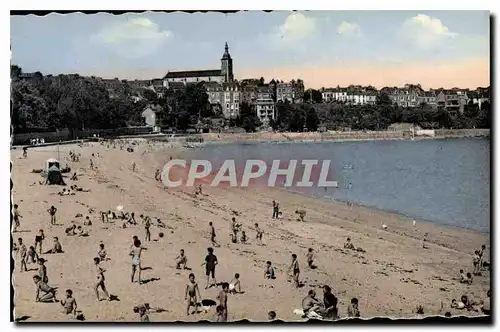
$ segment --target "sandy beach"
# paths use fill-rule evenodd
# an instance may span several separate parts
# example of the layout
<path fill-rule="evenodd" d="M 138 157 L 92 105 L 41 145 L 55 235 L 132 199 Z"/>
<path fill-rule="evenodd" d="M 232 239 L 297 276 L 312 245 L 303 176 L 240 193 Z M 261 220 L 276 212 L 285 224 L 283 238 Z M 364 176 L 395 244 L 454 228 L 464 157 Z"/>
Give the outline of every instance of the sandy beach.
<path fill-rule="evenodd" d="M 50 286 L 59 288 L 58 297 L 63 298 L 65 289 L 70 288 L 87 321 L 139 321 L 132 307 L 144 303 L 163 308 L 166 312 L 150 314 L 151 321 L 194 321 L 213 318 L 215 311 L 186 316 L 184 294 L 189 273 L 194 273 L 199 284 L 202 298 L 215 301 L 220 288 L 205 289 L 205 269 L 201 265 L 211 244 L 208 234 L 208 223 L 213 221 L 221 247 L 214 249 L 219 261 L 216 271 L 217 281 L 229 281 L 239 272 L 244 294 L 229 295 L 228 306 L 229 320 L 267 321 L 267 312 L 274 310 L 280 320 L 302 320 L 292 312 L 313 287 L 322 300 L 322 285 L 330 285 L 338 299 L 339 317 L 345 318 L 350 298 L 358 298 L 361 317 L 417 317 L 413 312 L 417 305 L 423 305 L 424 316 L 442 314 L 448 311 L 455 315 L 476 315 L 480 313 L 449 308 L 451 301 L 465 294 L 476 301 L 487 300 L 486 293 L 490 287 L 490 273 L 486 270 L 469 285 L 457 282 L 460 268 L 472 273 L 472 254 L 483 245 L 487 246 L 484 259 L 489 262 L 489 235 L 467 230 L 443 227 L 436 224 L 417 220 L 414 227 L 412 220 L 393 214 L 358 206 L 312 198 L 278 189 L 204 187 L 203 196 L 194 197 L 193 190 L 166 189 L 154 178 L 155 170 L 163 167 L 169 156 L 183 154 L 161 143 L 151 146 L 142 141 L 132 153 L 91 143 L 83 147 L 72 145 L 59 146 L 61 166 L 67 164 L 80 176 L 77 182 L 64 178 L 68 187 L 75 183 L 92 192 L 78 192 L 73 196 L 60 196 L 56 193 L 63 187 L 40 185 L 41 175 L 30 172 L 43 167 L 48 158 L 58 158 L 57 146 L 29 149 L 27 159 L 22 158 L 22 150 L 11 150 L 13 190 L 13 203 L 17 203 L 22 216 L 20 230 L 12 235 L 14 241 L 21 237 L 28 246 L 32 245 L 39 228 L 47 235 L 43 246 L 49 250 L 54 236 L 59 237 L 65 253 L 44 255 Z M 35 303 L 35 285 L 31 277 L 36 273 L 37 264 L 28 265 L 29 272 L 20 272 L 17 257 L 13 278 L 15 292 L 15 317 L 28 316 L 27 322 L 76 321 L 61 312 L 61 305 L 57 303 Z M 159 218 L 167 224 L 166 228 L 153 227 L 151 241 L 144 241 L 145 228 L 141 225 L 122 228 L 120 221 L 103 225 L 98 214 L 100 210 L 113 210 L 121 204 L 126 212 L 135 212 L 136 218 L 141 214 Z M 97 301 L 93 289 L 95 275 L 92 264 L 101 241 L 105 244 L 110 260 L 104 263 L 107 290 L 120 301 Z M 153 279 L 146 284 L 130 283 L 131 261 L 129 251 L 133 235 L 138 235 L 146 249 L 142 255 L 143 279 Z M 230 243 L 230 222 L 234 210 L 249 238 L 249 244 Z M 72 220 L 81 225 L 87 214 L 92 221 L 89 237 L 66 236 L 64 229 Z M 293 252 L 297 254 L 304 286 L 296 290 L 286 272 Z M 175 269 L 175 259 L 181 249 L 185 250 L 192 271 Z M 266 280 L 263 276 L 265 263 L 272 260 L 276 273 L 276 280 Z M 314 248 L 317 269 L 308 269 L 305 257 L 309 247 Z M 278 201 L 283 212 L 283 220 L 272 220 L 272 200 Z M 256 244 L 254 226 L 258 222 L 264 232 L 263 247 Z M 342 248 L 347 237 L 351 238 L 354 245 L 365 249 L 364 253 Z M 57 225 L 51 225 L 47 210 L 53 204 L 57 209 Z M 306 209 L 306 222 L 298 222 L 293 210 Z M 82 154 L 80 162 L 70 162 L 69 150 Z M 95 170 L 88 169 L 92 153 L 100 155 L 94 158 Z M 422 248 L 423 233 L 428 233 L 427 249 Z M 131 170 L 133 161 L 137 166 L 135 173 Z"/>

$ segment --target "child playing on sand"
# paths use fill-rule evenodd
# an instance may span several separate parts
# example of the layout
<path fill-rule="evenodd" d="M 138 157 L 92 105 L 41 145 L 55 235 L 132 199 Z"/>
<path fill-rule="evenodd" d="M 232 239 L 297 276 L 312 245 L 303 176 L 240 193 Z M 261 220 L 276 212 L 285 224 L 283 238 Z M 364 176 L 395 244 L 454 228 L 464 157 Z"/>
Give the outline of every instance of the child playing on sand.
<path fill-rule="evenodd" d="M 311 268 L 315 265 L 313 265 L 314 257 L 313 249 L 311 248 L 309 248 L 306 257 L 307 263 L 310 268 Z"/>
<path fill-rule="evenodd" d="M 222 283 L 222 289 L 219 293 L 218 297 L 217 297 L 219 300 L 219 305 L 223 307 L 223 313 L 224 321 L 227 321 L 228 316 L 228 312 L 227 299 L 228 299 L 227 295 L 229 291 L 229 285 L 227 282 L 223 282 L 225 283 Z"/>
<path fill-rule="evenodd" d="M 355 246 L 352 243 L 350 238 L 348 237 L 345 243 L 344 244 L 344 248 L 346 249 L 355 250 Z"/>
<path fill-rule="evenodd" d="M 474 265 L 473 273 L 474 275 L 478 275 L 479 274 L 480 266 L 479 267 L 481 258 L 480 255 L 480 251 L 476 250 L 475 252 L 474 250 L 473 261 L 473 267 Z"/>
<path fill-rule="evenodd" d="M 107 256 L 107 252 L 103 243 L 100 243 L 99 245 L 98 256 L 100 260 L 100 261 L 104 261 L 110 259 Z"/>
<path fill-rule="evenodd" d="M 297 221 L 302 221 L 302 222 L 306 221 L 304 219 L 306 215 L 306 211 L 302 209 L 298 210 L 296 210 L 295 213 L 298 214 L 299 218 L 298 217 Z"/>
<path fill-rule="evenodd" d="M 33 263 L 37 263 L 39 258 L 34 246 L 30 246 L 28 250 L 26 259 L 26 263 L 30 264 Z"/>
<path fill-rule="evenodd" d="M 463 269 L 460 269 L 459 273 L 460 273 L 459 279 L 461 283 L 466 283 L 467 278 L 465 273 Z"/>
<path fill-rule="evenodd" d="M 245 231 L 242 231 L 242 232 L 241 236 L 240 241 L 242 244 L 246 244 L 247 242 L 247 237 Z"/>
<path fill-rule="evenodd" d="M 350 304 L 347 309 L 348 317 L 360 317 L 360 314 L 358 306 L 358 299 L 356 298 L 352 298 L 350 302 Z"/>
<path fill-rule="evenodd" d="M 13 232 L 16 232 L 17 230 L 20 226 L 20 222 L 19 218 L 23 218 L 22 217 L 19 212 L 18 205 L 16 204 L 14 204 L 14 208 L 13 212 L 14 218 L 14 227 Z"/>
<path fill-rule="evenodd" d="M 55 225 L 56 223 L 56 217 L 57 207 L 56 209 L 53 205 L 46 211 L 49 213 L 50 217 L 50 221 L 51 225 Z"/>
<path fill-rule="evenodd" d="M 16 248 L 15 249 L 17 252 L 19 258 L 20 268 L 20 272 L 27 271 L 26 260 L 27 262 L 27 251 L 26 246 L 23 242 L 22 238 L 18 238 L 18 244 Z"/>
<path fill-rule="evenodd" d="M 56 295 L 56 288 L 55 288 L 48 286 L 47 282 L 44 282 L 38 275 L 34 275 L 36 276 L 33 276 L 33 280 L 36 285 L 36 291 L 35 302 L 57 302 Z M 42 293 L 44 294 L 40 296 L 41 292 Z"/>
<path fill-rule="evenodd" d="M 288 269 L 288 273 L 290 273 L 290 271 L 293 271 L 293 279 L 296 287 L 299 288 L 300 283 L 299 282 L 299 278 L 300 272 L 299 265 L 297 260 L 297 256 L 296 254 L 292 254 L 292 260 L 291 264 Z"/>
<path fill-rule="evenodd" d="M 76 316 L 77 304 L 75 298 L 72 297 L 73 293 L 71 289 L 67 289 L 66 292 L 66 299 L 65 299 L 61 301 L 61 305 L 63 306 L 63 313 L 68 314 L 73 314 L 73 316 Z"/>
<path fill-rule="evenodd" d="M 86 215 L 85 220 L 83 224 L 86 226 L 91 226 L 92 224 L 92 223 L 89 216 L 87 216 Z"/>
<path fill-rule="evenodd" d="M 39 267 L 38 271 L 38 275 L 40 278 L 40 280 L 46 283 L 48 283 L 47 269 L 45 265 L 45 261 L 46 262 L 44 258 L 39 258 L 38 261 Z"/>
<path fill-rule="evenodd" d="M 236 273 L 233 280 L 229 283 L 229 293 L 234 294 L 242 293 L 241 288 L 241 283 L 239 279 L 240 276 L 239 273 Z"/>
<path fill-rule="evenodd" d="M 262 245 L 262 240 L 263 232 L 259 227 L 258 223 L 255 223 L 256 239 L 258 244 L 261 245 Z"/>
<path fill-rule="evenodd" d="M 186 286 L 185 299 L 186 301 L 187 299 L 187 306 L 186 311 L 188 316 L 189 314 L 189 310 L 191 306 L 194 306 L 196 314 L 198 311 L 198 299 L 197 294 L 201 300 L 201 296 L 198 285 L 195 281 L 195 276 L 192 272 L 189 275 L 189 281 Z"/>
<path fill-rule="evenodd" d="M 275 274 L 274 269 L 272 266 L 272 265 L 271 261 L 267 261 L 264 273 L 264 278 L 267 279 L 275 279 Z"/>
<path fill-rule="evenodd" d="M 41 229 L 40 228 L 38 235 L 35 236 L 35 249 L 39 248 L 39 254 L 41 255 L 42 253 L 43 241 L 45 238 L 44 231 Z"/>
<path fill-rule="evenodd" d="M 205 289 L 209 289 L 209 285 L 210 275 L 212 276 L 212 280 L 214 285 L 216 285 L 217 284 L 215 274 L 215 268 L 218 263 L 217 257 L 215 256 L 213 252 L 214 252 L 213 248 L 209 248 L 207 249 L 208 253 L 202 266 L 205 265 L 206 271 L 206 280 L 207 280 Z"/>
<path fill-rule="evenodd" d="M 181 265 L 183 269 L 187 269 L 187 258 L 185 255 L 184 249 L 181 249 L 179 254 L 180 255 L 176 257 L 176 267 L 177 269 L 181 269 Z"/>
<path fill-rule="evenodd" d="M 111 300 L 109 295 L 106 289 L 104 273 L 106 270 L 100 266 L 100 258 L 96 257 L 92 260 L 94 260 L 94 264 L 96 272 L 97 280 L 94 286 L 94 290 L 96 295 L 97 301 L 100 301 L 99 294 L 99 288 L 101 288 L 107 300 L 109 301 Z"/>
<path fill-rule="evenodd" d="M 211 242 L 214 247 L 219 247 L 219 245 L 216 241 L 216 234 L 215 229 L 212 222 L 209 222 L 209 231 Z"/>
<path fill-rule="evenodd" d="M 144 222 L 145 232 L 145 240 L 148 241 L 152 241 L 150 240 L 151 236 L 150 229 L 151 225 L 151 221 L 149 217 L 146 217 Z"/>
<path fill-rule="evenodd" d="M 216 308 L 216 314 L 213 320 L 213 322 L 226 322 L 226 320 L 224 314 L 224 307 L 220 305 L 219 304 Z"/>
<path fill-rule="evenodd" d="M 143 249 L 146 249 L 141 246 L 141 242 L 138 239 L 134 241 L 134 247 L 129 254 L 132 258 L 132 268 L 131 281 L 133 284 L 136 271 L 138 275 L 138 281 L 139 285 L 142 281 L 141 280 L 141 254 Z"/>
<path fill-rule="evenodd" d="M 59 241 L 58 237 L 54 237 L 54 243 L 52 248 L 48 251 L 46 253 L 50 254 L 61 253 L 63 252 L 62 247 L 62 246 Z"/>

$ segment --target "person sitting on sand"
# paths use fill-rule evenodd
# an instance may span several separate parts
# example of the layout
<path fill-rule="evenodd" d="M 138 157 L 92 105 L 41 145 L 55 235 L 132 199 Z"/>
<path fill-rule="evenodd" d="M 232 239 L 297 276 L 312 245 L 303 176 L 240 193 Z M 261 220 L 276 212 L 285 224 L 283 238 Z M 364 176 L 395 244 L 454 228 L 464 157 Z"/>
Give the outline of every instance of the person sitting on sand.
<path fill-rule="evenodd" d="M 89 216 L 86 216 L 85 219 L 84 224 L 83 222 L 84 226 L 91 226 L 92 224 L 92 223 Z"/>
<path fill-rule="evenodd" d="M 71 176 L 70 180 L 74 181 L 78 181 L 78 177 L 76 172 Z"/>
<path fill-rule="evenodd" d="M 59 241 L 58 237 L 54 237 L 54 243 L 52 248 L 46 252 L 46 254 L 50 254 L 61 253 L 63 252 L 62 247 L 62 246 Z"/>
<path fill-rule="evenodd" d="M 302 222 L 306 221 L 304 219 L 306 215 L 306 211 L 302 209 L 298 210 L 296 210 L 295 213 L 298 214 L 299 218 L 298 217 L 297 221 L 302 221 Z"/>
<path fill-rule="evenodd" d="M 98 256 L 101 261 L 109 260 L 109 258 L 107 256 L 107 252 L 103 243 L 100 243 L 99 245 Z"/>
<path fill-rule="evenodd" d="M 26 259 L 26 263 L 29 264 L 33 264 L 38 262 L 39 257 L 36 251 L 34 246 L 30 246 L 28 249 Z"/>
<path fill-rule="evenodd" d="M 352 298 L 349 305 L 347 310 L 348 316 L 349 317 L 360 317 L 360 314 L 358 304 L 358 299 L 356 298 Z"/>
<path fill-rule="evenodd" d="M 68 315 L 69 314 L 73 314 L 73 316 L 76 316 L 77 306 L 77 304 L 75 298 L 73 297 L 73 293 L 71 289 L 67 289 L 66 292 L 66 298 L 63 300 L 61 300 L 61 304 L 63 307 L 63 313 Z"/>
<path fill-rule="evenodd" d="M 162 222 L 160 218 L 157 218 L 156 225 L 158 227 L 162 228 L 166 228 L 166 224 Z"/>
<path fill-rule="evenodd" d="M 234 277 L 229 284 L 229 293 L 234 294 L 240 294 L 242 293 L 241 288 L 241 283 L 239 279 L 240 277 L 239 273 L 236 273 Z"/>
<path fill-rule="evenodd" d="M 266 266 L 264 272 L 264 278 L 267 279 L 275 279 L 275 274 L 274 269 L 272 266 L 272 265 L 271 261 L 267 261 L 266 264 Z"/>
<path fill-rule="evenodd" d="M 232 234 L 233 232 L 235 239 L 237 236 L 237 234 L 240 230 L 241 224 L 237 223 L 235 217 L 232 217 L 231 228 Z"/>
<path fill-rule="evenodd" d="M 426 245 L 428 234 L 429 233 L 425 233 L 422 240 L 422 247 L 423 249 L 427 249 L 428 247 Z"/>
<path fill-rule="evenodd" d="M 137 225 L 137 223 L 135 219 L 135 213 L 133 212 L 131 212 L 129 218 L 128 217 L 127 223 L 134 225 Z"/>
<path fill-rule="evenodd" d="M 269 311 L 268 314 L 268 320 L 271 321 L 275 321 L 277 316 L 275 311 Z"/>
<path fill-rule="evenodd" d="M 76 230 L 75 231 L 75 235 L 83 237 L 85 237 L 89 236 L 89 234 L 88 230 L 85 229 L 81 226 L 77 226 Z"/>
<path fill-rule="evenodd" d="M 354 245 L 352 243 L 350 238 L 348 237 L 345 243 L 344 244 L 344 248 L 347 249 L 354 250 L 356 249 Z"/>
<path fill-rule="evenodd" d="M 36 276 L 33 276 L 33 280 L 36 285 L 36 291 L 35 302 L 57 302 L 56 293 L 56 288 L 51 287 L 38 276 L 38 275 L 34 275 Z"/>
<path fill-rule="evenodd" d="M 187 269 L 187 258 L 185 255 L 184 249 L 181 249 L 179 254 L 176 258 L 176 268 L 180 270 L 182 265 L 182 269 Z"/>
<path fill-rule="evenodd" d="M 67 236 L 72 236 L 76 234 L 76 226 L 77 228 L 76 224 L 73 224 L 71 225 L 65 229 L 65 232 Z"/>
<path fill-rule="evenodd" d="M 463 269 L 460 269 L 459 274 L 460 272 L 459 279 L 460 283 L 466 283 L 467 277 Z"/>
<path fill-rule="evenodd" d="M 470 285 L 471 285 L 473 281 L 473 277 L 471 273 L 469 271 L 466 275 L 466 279 L 462 282 L 467 284 Z"/>
<path fill-rule="evenodd" d="M 338 310 L 337 305 L 338 301 L 337 297 L 333 294 L 330 286 L 326 285 L 323 286 L 324 295 L 323 299 L 324 309 L 324 317 L 330 319 L 334 320 L 338 318 Z"/>
<path fill-rule="evenodd" d="M 303 318 L 307 318 L 308 315 L 312 312 L 317 313 L 315 314 L 321 315 L 321 311 L 322 305 L 320 301 L 315 297 L 316 295 L 315 291 L 313 289 L 309 290 L 308 294 L 302 301 L 302 308 L 304 313 Z"/>
<path fill-rule="evenodd" d="M 460 310 L 465 308 L 465 304 L 463 302 L 459 301 L 455 300 L 457 299 L 452 299 L 452 301 L 450 307 L 453 308 L 458 309 Z"/>

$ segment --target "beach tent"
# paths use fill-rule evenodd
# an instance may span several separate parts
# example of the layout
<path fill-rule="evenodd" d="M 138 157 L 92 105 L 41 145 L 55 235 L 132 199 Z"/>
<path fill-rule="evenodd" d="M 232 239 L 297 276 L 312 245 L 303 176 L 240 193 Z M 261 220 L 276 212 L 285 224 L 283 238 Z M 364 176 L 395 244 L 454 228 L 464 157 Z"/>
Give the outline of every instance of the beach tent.
<path fill-rule="evenodd" d="M 60 169 L 54 165 L 48 169 L 47 173 L 46 184 L 51 185 L 65 185 Z"/>
<path fill-rule="evenodd" d="M 53 158 L 51 158 L 46 161 L 46 165 L 45 169 L 48 173 L 48 171 L 52 166 L 56 166 L 59 170 L 60 169 L 60 165 L 59 161 Z"/>

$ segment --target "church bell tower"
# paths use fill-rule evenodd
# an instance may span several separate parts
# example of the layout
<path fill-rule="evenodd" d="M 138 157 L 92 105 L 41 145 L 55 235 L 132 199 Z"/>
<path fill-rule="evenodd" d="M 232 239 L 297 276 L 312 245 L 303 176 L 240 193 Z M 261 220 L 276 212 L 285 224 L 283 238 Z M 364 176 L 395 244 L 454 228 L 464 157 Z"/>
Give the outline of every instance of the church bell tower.
<path fill-rule="evenodd" d="M 221 59 L 221 71 L 224 78 L 225 83 L 233 82 L 234 79 L 233 74 L 233 62 L 231 57 L 229 53 L 229 48 L 227 42 L 225 44 L 225 51 Z"/>

